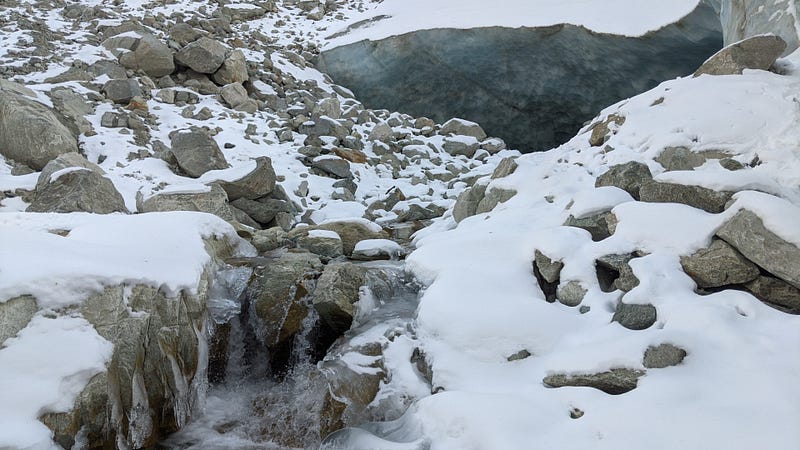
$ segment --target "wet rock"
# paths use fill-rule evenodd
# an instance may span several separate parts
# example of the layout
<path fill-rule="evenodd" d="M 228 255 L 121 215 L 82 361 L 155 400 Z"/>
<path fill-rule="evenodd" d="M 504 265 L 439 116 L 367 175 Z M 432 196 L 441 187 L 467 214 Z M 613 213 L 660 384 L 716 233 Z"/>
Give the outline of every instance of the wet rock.
<path fill-rule="evenodd" d="M 590 128 L 591 132 L 589 142 L 591 146 L 602 146 L 608 139 L 609 133 L 625 123 L 625 117 L 617 114 L 610 114 L 604 121 L 596 123 Z"/>
<path fill-rule="evenodd" d="M 276 183 L 276 175 L 270 158 L 265 156 L 255 158 L 256 166 L 250 173 L 237 180 L 231 181 L 220 181 L 219 184 L 226 192 L 230 201 L 234 201 L 240 198 L 255 199 L 268 195 L 275 189 Z"/>
<path fill-rule="evenodd" d="M 188 44 L 175 54 L 175 60 L 182 65 L 186 66 L 199 73 L 212 74 L 218 70 L 222 65 L 228 53 L 228 49 L 221 43 L 212 39 L 206 37 L 202 37 Z"/>
<path fill-rule="evenodd" d="M 279 227 L 273 227 L 268 229 L 256 231 L 253 235 L 251 242 L 260 253 L 268 252 L 279 248 L 289 246 L 292 242 L 288 239 L 286 231 Z"/>
<path fill-rule="evenodd" d="M 610 225 L 611 212 L 605 212 L 582 218 L 576 218 L 570 214 L 563 226 L 575 227 L 584 229 L 590 233 L 593 241 L 600 241 L 609 237 L 613 234 Z"/>
<path fill-rule="evenodd" d="M 616 322 L 626 328 L 633 330 L 643 330 L 652 326 L 657 321 L 657 310 L 653 305 L 647 304 L 630 304 L 620 301 L 617 305 L 616 310 L 613 316 L 612 321 Z"/>
<path fill-rule="evenodd" d="M 697 284 L 701 288 L 709 288 L 746 283 L 755 279 L 759 276 L 760 272 L 757 266 L 748 260 L 723 240 L 715 239 L 708 248 L 702 249 L 689 256 L 681 256 L 681 264 L 684 270 Z"/>
<path fill-rule="evenodd" d="M 677 365 L 681 363 L 687 354 L 687 352 L 683 349 L 670 344 L 661 344 L 657 346 L 651 346 L 644 352 L 643 363 L 644 367 L 649 369 L 654 368 L 663 368 Z"/>
<path fill-rule="evenodd" d="M 35 297 L 25 295 L 5 300 L 6 301 L 0 303 L 0 348 L 7 339 L 13 337 L 21 330 L 26 327 L 31 320 L 38 309 Z"/>
<path fill-rule="evenodd" d="M 787 282 L 795 287 L 800 288 L 800 248 L 784 240 L 765 227 L 761 219 L 753 212 L 743 209 L 736 214 L 717 231 L 717 235 L 737 250 L 745 257 L 770 273 Z"/>
<path fill-rule="evenodd" d="M 719 213 L 725 210 L 725 206 L 733 194 L 732 192 L 723 191 L 721 192 L 698 186 L 692 186 L 654 181 L 642 184 L 639 193 L 639 199 L 645 202 L 668 203 L 682 203 L 712 213 Z"/>
<path fill-rule="evenodd" d="M 114 212 L 127 212 L 123 198 L 114 186 L 110 179 L 95 171 L 80 167 L 75 168 L 67 168 L 53 174 L 46 185 L 36 192 L 33 200 L 25 211 L 32 212 L 58 212 L 62 213 L 77 212 L 87 212 L 99 214 L 108 214 Z"/>
<path fill-rule="evenodd" d="M 560 284 L 556 292 L 556 297 L 559 302 L 570 307 L 574 307 L 579 306 L 588 291 L 579 282 L 575 280 Z"/>
<path fill-rule="evenodd" d="M 479 141 L 485 140 L 487 136 L 483 129 L 477 123 L 462 119 L 457 118 L 453 118 L 444 123 L 438 133 L 445 136 L 452 135 L 471 136 Z"/>
<path fill-rule="evenodd" d="M 224 155 L 213 138 L 204 132 L 197 130 L 183 131 L 173 134 L 171 138 L 171 150 L 176 160 L 179 167 L 191 177 L 196 178 L 211 170 L 215 170 L 224 169 L 229 167 Z"/>
<path fill-rule="evenodd" d="M 730 75 L 741 74 L 745 69 L 768 70 L 782 54 L 788 45 L 781 37 L 769 34 L 750 37 L 725 47 L 710 58 L 695 72 L 694 77 L 705 74 L 712 75 Z"/>
<path fill-rule="evenodd" d="M 133 98 L 142 96 L 142 92 L 137 81 L 133 79 L 113 79 L 106 82 L 103 87 L 102 90 L 106 97 L 115 103 L 124 104 L 128 104 Z"/>
<path fill-rule="evenodd" d="M 260 323 L 256 333 L 261 342 L 268 347 L 274 347 L 285 342 L 302 328 L 302 322 L 309 312 L 303 299 L 313 291 L 313 283 L 322 269 L 322 263 L 315 255 L 305 252 L 288 252 L 268 264 L 264 269 L 258 272 L 254 282 L 248 287 L 248 300 Z"/>
<path fill-rule="evenodd" d="M 677 171 L 692 170 L 704 164 L 709 160 L 714 159 L 722 160 L 731 156 L 730 154 L 720 151 L 712 150 L 699 152 L 693 151 L 685 147 L 667 147 L 654 159 L 668 171 Z"/>
<path fill-rule="evenodd" d="M 54 111 L 46 106 L 32 99 L 19 94 L 18 91 L 24 92 L 26 88 L 15 83 L 7 82 L 0 86 L 0 153 L 7 158 L 28 166 L 36 170 L 41 170 L 47 163 L 61 154 L 78 151 L 77 140 L 73 133 L 59 121 Z"/>
<path fill-rule="evenodd" d="M 141 202 L 137 199 L 137 209 L 141 212 L 188 211 L 193 211 L 204 212 L 216 215 L 224 220 L 231 221 L 235 219 L 229 207 L 227 195 L 223 189 L 217 185 L 212 185 L 209 191 L 203 192 L 158 193 L 147 199 Z"/>
<path fill-rule="evenodd" d="M 312 302 L 320 317 L 335 333 L 339 334 L 343 333 L 349 329 L 355 313 L 355 303 L 359 298 L 359 290 L 366 282 L 366 270 L 361 267 L 351 263 L 334 263 L 328 265 L 319 279 Z"/>
<path fill-rule="evenodd" d="M 762 301 L 772 305 L 776 305 L 783 310 L 795 314 L 800 314 L 800 289 L 780 279 L 766 276 L 760 276 L 754 280 L 745 284 L 744 287 L 757 298 Z"/>
<path fill-rule="evenodd" d="M 652 180 L 652 175 L 648 167 L 644 164 L 632 161 L 627 163 L 610 167 L 609 170 L 596 179 L 595 187 L 608 186 L 615 186 L 624 190 L 630 194 L 635 199 L 639 199 L 639 191 L 642 185 Z"/>
<path fill-rule="evenodd" d="M 612 395 L 619 395 L 630 391 L 636 388 L 638 383 L 639 378 L 645 375 L 645 371 L 626 368 L 616 368 L 605 372 L 581 375 L 557 374 L 547 376 L 543 379 L 543 383 L 548 386 L 556 388 L 572 386 L 573 387 L 591 387 Z"/>
<path fill-rule="evenodd" d="M 248 80 L 249 76 L 247 70 L 247 64 L 244 53 L 240 50 L 233 50 L 226 58 L 219 69 L 211 77 L 213 81 L 220 85 L 227 85 L 233 83 L 242 83 Z"/>

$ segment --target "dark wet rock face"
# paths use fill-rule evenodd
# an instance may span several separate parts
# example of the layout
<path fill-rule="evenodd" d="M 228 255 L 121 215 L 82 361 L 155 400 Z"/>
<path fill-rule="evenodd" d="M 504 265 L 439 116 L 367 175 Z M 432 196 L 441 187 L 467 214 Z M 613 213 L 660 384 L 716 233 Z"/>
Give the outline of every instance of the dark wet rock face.
<path fill-rule="evenodd" d="M 617 101 L 650 89 L 662 81 L 690 74 L 722 46 L 722 36 L 718 17 L 712 8 L 704 4 L 680 22 L 638 38 L 632 38 L 600 34 L 572 25 L 513 29 L 496 27 L 464 30 L 448 29 L 424 30 L 375 42 L 363 41 L 329 50 L 320 55 L 318 66 L 338 83 L 348 87 L 370 108 L 386 108 L 430 117 L 439 123 L 451 117 L 461 117 L 480 123 L 489 135 L 502 136 L 511 147 L 527 151 L 546 150 L 570 139 L 582 125 L 604 107 Z"/>

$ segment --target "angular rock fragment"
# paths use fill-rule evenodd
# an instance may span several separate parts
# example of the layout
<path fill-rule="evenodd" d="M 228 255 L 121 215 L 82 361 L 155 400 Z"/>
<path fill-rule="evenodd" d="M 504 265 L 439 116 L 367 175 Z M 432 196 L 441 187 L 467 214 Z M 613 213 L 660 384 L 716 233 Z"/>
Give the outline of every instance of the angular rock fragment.
<path fill-rule="evenodd" d="M 638 162 L 632 161 L 627 163 L 610 167 L 609 170 L 596 179 L 595 187 L 608 186 L 615 186 L 628 192 L 635 199 L 639 200 L 639 191 L 642 185 L 652 180 L 652 175 L 647 165 Z"/>
<path fill-rule="evenodd" d="M 572 387 L 591 387 L 612 395 L 619 395 L 630 391 L 636 388 L 638 383 L 639 378 L 645 375 L 645 371 L 626 368 L 616 368 L 605 372 L 581 375 L 557 374 L 547 376 L 543 380 L 544 384 L 555 388 L 571 386 Z"/>
<path fill-rule="evenodd" d="M 723 240 L 715 239 L 708 248 L 700 250 L 689 256 L 681 256 L 681 264 L 685 272 L 702 288 L 709 288 L 746 283 L 755 279 L 759 276 L 760 272 L 757 266 L 748 260 Z"/>
<path fill-rule="evenodd" d="M 213 138 L 204 132 L 197 130 L 177 132 L 171 138 L 171 150 L 176 160 L 179 167 L 191 177 L 196 178 L 211 170 L 217 170 L 229 167 L 224 155 Z"/>
<path fill-rule="evenodd" d="M 652 326 L 657 321 L 657 310 L 653 305 L 647 304 L 630 304 L 619 301 L 616 310 L 611 320 L 616 322 L 626 328 L 633 330 L 643 330 Z"/>
<path fill-rule="evenodd" d="M 236 200 L 240 198 L 255 199 L 266 196 L 272 192 L 276 185 L 276 175 L 270 158 L 265 156 L 255 158 L 256 167 L 250 172 L 239 179 L 232 181 L 219 181 L 218 183 L 226 192 L 230 201 Z"/>
<path fill-rule="evenodd" d="M 340 334 L 350 329 L 355 312 L 355 303 L 359 298 L 359 290 L 366 282 L 366 270 L 361 267 L 351 263 L 334 263 L 327 266 L 318 282 L 312 302 L 320 317 L 335 333 Z"/>
<path fill-rule="evenodd" d="M 712 75 L 732 75 L 741 74 L 746 69 L 768 70 L 782 54 L 788 45 L 781 37 L 769 34 L 754 36 L 727 46 L 708 59 L 693 75 L 697 76 L 705 74 Z"/>
<path fill-rule="evenodd" d="M 80 167 L 62 169 L 52 174 L 49 178 L 49 182 L 37 191 L 32 202 L 26 211 L 31 212 L 57 212 L 61 213 L 78 212 L 87 212 L 99 214 L 108 214 L 114 212 L 127 212 L 123 198 L 117 190 L 111 180 L 96 171 Z"/>
<path fill-rule="evenodd" d="M 644 352 L 643 363 L 644 367 L 649 368 L 663 368 L 677 365 L 681 363 L 688 353 L 683 349 L 667 343 L 656 346 L 651 346 Z"/>
<path fill-rule="evenodd" d="M 732 192 L 723 191 L 721 192 L 699 186 L 694 186 L 653 181 L 642 184 L 639 193 L 639 199 L 644 202 L 667 203 L 679 203 L 694 207 L 715 214 L 724 211 L 725 206 L 732 196 Z"/>
<path fill-rule="evenodd" d="M 222 65 L 228 53 L 228 49 L 221 43 L 212 39 L 205 37 L 201 37 L 182 48 L 175 56 L 175 60 L 179 63 L 190 68 L 199 73 L 212 74 L 218 70 Z"/>

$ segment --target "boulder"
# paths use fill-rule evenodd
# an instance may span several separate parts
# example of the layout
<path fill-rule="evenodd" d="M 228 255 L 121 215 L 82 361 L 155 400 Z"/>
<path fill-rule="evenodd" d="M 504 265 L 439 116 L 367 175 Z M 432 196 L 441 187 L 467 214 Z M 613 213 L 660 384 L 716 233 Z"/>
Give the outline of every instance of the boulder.
<path fill-rule="evenodd" d="M 138 40 L 131 52 L 126 52 L 119 55 L 120 62 L 124 67 L 134 70 L 141 70 L 151 77 L 158 78 L 171 74 L 175 69 L 173 52 L 167 45 L 157 38 L 148 34 L 143 34 Z"/>
<path fill-rule="evenodd" d="M 249 76 L 247 70 L 247 64 L 244 53 L 240 50 L 233 50 L 225 59 L 221 66 L 211 77 L 213 81 L 220 85 L 227 85 L 233 83 L 242 83 L 248 80 Z"/>
<path fill-rule="evenodd" d="M 25 211 L 32 212 L 57 212 L 61 213 L 78 212 L 87 212 L 99 214 L 106 214 L 114 212 L 127 212 L 124 200 L 111 181 L 99 172 L 81 167 L 62 169 L 49 177 L 49 182 L 36 192 L 33 200 Z"/>
<path fill-rule="evenodd" d="M 317 278 L 323 266 L 319 258 L 309 252 L 287 252 L 257 271 L 247 291 L 248 301 L 260 324 L 255 331 L 260 341 L 268 347 L 272 348 L 285 342 L 302 328 L 302 322 L 309 312 L 303 299 L 313 291 L 313 280 Z"/>
<path fill-rule="evenodd" d="M 767 276 L 760 276 L 754 280 L 745 284 L 744 287 L 758 299 L 772 305 L 776 305 L 783 310 L 795 314 L 800 314 L 800 289 L 780 279 Z"/>
<path fill-rule="evenodd" d="M 442 149 L 452 156 L 464 156 L 468 158 L 472 158 L 480 146 L 479 141 L 470 136 L 455 136 L 451 137 L 446 137 L 443 142 Z"/>
<path fill-rule="evenodd" d="M 127 104 L 135 97 L 142 96 L 142 92 L 137 81 L 133 79 L 113 79 L 106 82 L 103 87 L 102 90 L 106 97 L 116 103 L 123 104 Z"/>
<path fill-rule="evenodd" d="M 354 260 L 367 261 L 398 259 L 406 254 L 402 246 L 391 240 L 385 239 L 369 239 L 360 241 L 356 244 L 350 258 Z"/>
<path fill-rule="evenodd" d="M 85 98 L 71 89 L 67 88 L 54 88 L 49 94 L 57 111 L 71 122 L 70 127 L 71 131 L 79 133 L 87 133 L 92 131 L 92 124 L 84 117 L 94 112 L 94 108 L 91 104 L 86 102 Z M 72 130 L 72 124 L 74 124 L 74 130 Z"/>
<path fill-rule="evenodd" d="M 596 266 L 599 282 L 602 290 L 609 292 L 617 289 L 627 293 L 639 284 L 639 280 L 634 274 L 629 262 L 635 257 L 635 254 L 609 254 L 601 257 L 596 260 Z"/>
<path fill-rule="evenodd" d="M 265 198 L 257 201 L 248 199 L 243 197 L 231 202 L 232 205 L 243 211 L 257 222 L 263 225 L 267 225 L 275 219 L 278 213 L 290 213 L 292 209 L 289 203 L 281 200 Z"/>
<path fill-rule="evenodd" d="M 361 241 L 369 239 L 384 239 L 388 238 L 387 233 L 382 230 L 378 231 L 371 227 L 359 221 L 345 221 L 328 222 L 317 227 L 318 229 L 327 230 L 335 232 L 341 237 L 342 241 L 344 254 L 348 256 L 352 254 L 356 244 Z"/>
<path fill-rule="evenodd" d="M 393 136 L 393 132 L 392 127 L 385 122 L 380 122 L 372 129 L 367 139 L 370 141 L 378 141 L 386 143 L 391 142 Z"/>
<path fill-rule="evenodd" d="M 591 133 L 589 140 L 590 146 L 602 146 L 608 139 L 608 134 L 625 123 L 626 117 L 616 114 L 610 114 L 605 120 L 595 123 L 590 127 Z"/>
<path fill-rule="evenodd" d="M 55 112 L 51 109 L 37 101 L 19 94 L 8 86 L 19 86 L 16 90 L 23 91 L 24 87 L 15 83 L 8 82 L 0 86 L 0 153 L 7 158 L 28 166 L 35 170 L 41 170 L 49 162 L 61 154 L 78 151 L 77 140 L 71 131 L 60 122 Z"/>
<path fill-rule="evenodd" d="M 725 210 L 725 206 L 732 196 L 732 192 L 723 191 L 721 192 L 699 186 L 695 186 L 653 181 L 642 184 L 639 191 L 639 199 L 645 202 L 668 203 L 681 203 L 712 213 L 719 213 Z"/>
<path fill-rule="evenodd" d="M 484 197 L 486 190 L 486 184 L 477 184 L 472 187 L 465 190 L 459 195 L 453 208 L 453 217 L 456 222 L 459 222 L 467 218 L 475 215 L 479 204 Z"/>
<path fill-rule="evenodd" d="M 657 310 L 653 305 L 647 304 L 630 304 L 620 301 L 617 305 L 616 310 L 613 316 L 612 321 L 616 322 L 626 328 L 633 330 L 644 330 L 655 324 L 657 317 Z"/>
<path fill-rule="evenodd" d="M 663 368 L 677 365 L 681 363 L 688 353 L 683 349 L 667 343 L 656 346 L 651 346 L 646 349 L 643 359 L 643 364 L 645 368 Z"/>
<path fill-rule="evenodd" d="M 220 95 L 226 104 L 235 110 L 240 111 L 254 113 L 258 108 L 257 102 L 249 97 L 245 88 L 238 82 L 225 85 L 220 91 Z"/>
<path fill-rule="evenodd" d="M 170 39 L 182 47 L 203 37 L 205 33 L 191 27 L 188 23 L 180 22 L 177 23 L 169 29 L 169 35 Z"/>
<path fill-rule="evenodd" d="M 749 261 L 731 246 L 721 239 L 714 239 L 708 248 L 702 249 L 689 256 L 684 256 L 680 258 L 683 269 L 697 284 L 701 288 L 708 288 L 747 283 L 759 277 L 760 272 L 757 266 Z"/>
<path fill-rule="evenodd" d="M 576 218 L 570 214 L 563 226 L 567 226 L 585 229 L 590 233 L 593 241 L 600 241 L 609 237 L 613 234 L 611 230 L 610 221 L 612 214 L 610 211 L 601 213 L 581 218 Z"/>
<path fill-rule="evenodd" d="M 754 212 L 744 209 L 736 214 L 717 231 L 717 235 L 741 253 L 744 257 L 753 262 L 765 270 L 797 288 L 800 288 L 800 248 L 786 241 L 765 227 L 761 219 Z"/>
<path fill-rule="evenodd" d="M 626 191 L 635 199 L 639 200 L 639 191 L 642 185 L 652 180 L 652 175 L 647 165 L 639 162 L 632 161 L 627 163 L 610 167 L 609 170 L 596 179 L 595 187 L 608 186 L 615 186 Z"/>
<path fill-rule="evenodd" d="M 699 76 L 704 74 L 713 75 L 732 75 L 741 74 L 745 69 L 768 70 L 783 53 L 787 46 L 786 42 L 779 36 L 769 34 L 753 36 L 725 47 L 710 58 L 695 72 L 693 76 Z"/>
<path fill-rule="evenodd" d="M 619 395 L 630 391 L 636 388 L 638 383 L 639 378 L 645 375 L 645 371 L 626 368 L 616 368 L 605 372 L 590 374 L 555 374 L 547 376 L 543 379 L 543 383 L 548 386 L 556 388 L 569 386 L 576 387 L 591 387 L 612 395 Z"/>
<path fill-rule="evenodd" d="M 491 179 L 495 179 L 502 178 L 506 177 L 514 173 L 518 167 L 515 157 L 506 157 L 501 160 L 496 167 L 491 176 Z"/>
<path fill-rule="evenodd" d="M 444 123 L 440 129 L 439 134 L 444 136 L 451 135 L 469 136 L 474 138 L 479 141 L 485 140 L 487 136 L 486 134 L 479 124 L 466 120 L 458 118 L 453 118 Z"/>
<path fill-rule="evenodd" d="M 316 232 L 312 231 L 309 235 L 300 237 L 297 243 L 298 247 L 305 249 L 317 255 L 325 262 L 343 256 L 343 247 L 341 238 L 335 233 L 330 231 L 316 230 Z"/>
<path fill-rule="evenodd" d="M 204 132 L 199 130 L 177 132 L 171 136 L 171 150 L 176 160 L 179 167 L 189 176 L 195 178 L 199 177 L 208 171 L 213 170 L 225 169 L 229 167 L 224 155 L 213 138 Z"/>
<path fill-rule="evenodd" d="M 353 175 L 350 170 L 350 164 L 347 160 L 336 157 L 329 157 L 328 156 L 316 158 L 312 163 L 312 167 L 319 170 L 325 174 L 339 178 L 348 179 L 353 178 Z"/>
<path fill-rule="evenodd" d="M 704 164 L 709 160 L 714 159 L 722 160 L 726 158 L 730 158 L 730 154 L 720 151 L 715 150 L 701 151 L 693 151 L 686 147 L 666 147 L 654 160 L 662 165 L 666 171 L 673 171 L 692 170 Z"/>
<path fill-rule="evenodd" d="M 199 73 L 210 74 L 215 73 L 222 65 L 225 60 L 228 53 L 227 47 L 218 41 L 205 37 L 200 38 L 188 44 L 175 54 L 175 60 L 181 65 L 186 66 Z"/>
<path fill-rule="evenodd" d="M 0 348 L 7 339 L 15 336 L 21 330 L 26 327 L 31 320 L 38 309 L 36 299 L 30 295 L 25 295 L 5 300 L 6 301 L 0 302 Z"/>
<path fill-rule="evenodd" d="M 327 266 L 318 281 L 312 302 L 320 317 L 335 333 L 342 334 L 350 328 L 355 312 L 355 304 L 359 299 L 360 287 L 366 284 L 366 270 L 361 267 L 351 263 L 332 263 Z"/>
<path fill-rule="evenodd" d="M 288 239 L 287 234 L 281 227 L 273 227 L 265 230 L 259 230 L 254 233 L 251 242 L 258 251 L 260 253 L 268 252 L 283 247 L 288 247 L 292 242 Z"/>
<path fill-rule="evenodd" d="M 218 183 L 226 192 L 230 201 L 234 201 L 240 198 L 255 199 L 268 195 L 275 189 L 276 181 L 276 175 L 270 158 L 265 156 L 255 158 L 256 166 L 251 172 L 236 180 L 232 181 L 219 181 Z"/>
<path fill-rule="evenodd" d="M 50 179 L 53 174 L 61 170 L 72 167 L 88 169 L 101 175 L 105 175 L 105 171 L 97 165 L 88 161 L 84 156 L 76 152 L 71 152 L 60 155 L 45 165 L 38 178 L 35 190 L 38 192 L 42 190 L 50 183 Z"/>
<path fill-rule="evenodd" d="M 235 219 L 229 207 L 227 195 L 223 189 L 217 185 L 212 185 L 207 192 L 166 192 L 158 193 L 147 199 L 141 202 L 137 198 L 137 209 L 141 212 L 186 211 L 193 211 L 204 212 L 216 215 L 224 220 L 231 221 Z"/>

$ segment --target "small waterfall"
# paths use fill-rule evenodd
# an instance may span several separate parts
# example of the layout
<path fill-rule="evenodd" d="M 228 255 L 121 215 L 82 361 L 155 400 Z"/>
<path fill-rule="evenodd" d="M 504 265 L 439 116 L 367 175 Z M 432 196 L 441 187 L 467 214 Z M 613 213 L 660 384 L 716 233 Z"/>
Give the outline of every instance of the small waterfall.
<path fill-rule="evenodd" d="M 321 437 L 336 429 L 376 420 L 392 420 L 401 416 L 412 399 L 408 394 L 408 374 L 394 376 L 392 369 L 401 364 L 412 365 L 409 355 L 414 351 L 413 319 L 417 304 L 418 286 L 406 278 L 401 262 L 362 263 L 368 270 L 368 286 L 362 288 L 352 328 L 335 342 L 323 358 L 317 348 L 320 320 L 308 297 L 303 300 L 310 309 L 300 332 L 293 337 L 287 371 L 274 374 L 270 367 L 268 351 L 258 340 L 250 326 L 251 320 L 245 289 L 250 271 L 239 268 L 222 274 L 227 298 L 217 298 L 209 308 L 217 330 L 210 342 L 209 387 L 204 409 L 189 424 L 160 444 L 162 449 L 253 449 L 319 448 Z M 364 362 L 375 365 L 372 372 L 381 376 L 370 380 L 374 399 L 364 398 L 370 405 L 362 405 L 332 393 L 348 392 L 346 385 L 358 386 L 362 380 L 351 378 L 350 374 L 362 371 Z M 415 387 L 418 395 L 429 395 L 430 387 L 420 376 Z M 366 348 L 372 349 L 368 360 L 361 358 Z M 344 405 L 343 413 L 336 405 Z"/>

